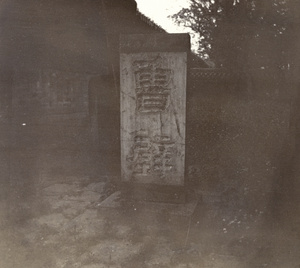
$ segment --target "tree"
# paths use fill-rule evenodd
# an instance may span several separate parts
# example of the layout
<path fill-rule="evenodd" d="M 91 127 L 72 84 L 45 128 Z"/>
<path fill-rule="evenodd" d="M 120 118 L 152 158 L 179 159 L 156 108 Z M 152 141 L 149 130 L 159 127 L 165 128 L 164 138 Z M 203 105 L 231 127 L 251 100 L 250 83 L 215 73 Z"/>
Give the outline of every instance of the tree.
<path fill-rule="evenodd" d="M 288 59 L 287 54 L 290 38 L 289 29 L 293 23 L 291 13 L 291 0 L 190 0 L 190 8 L 184 8 L 172 16 L 177 23 L 189 28 L 193 33 L 198 34 L 198 54 L 203 58 L 209 58 L 213 60 L 218 67 L 237 68 L 288 68 Z"/>

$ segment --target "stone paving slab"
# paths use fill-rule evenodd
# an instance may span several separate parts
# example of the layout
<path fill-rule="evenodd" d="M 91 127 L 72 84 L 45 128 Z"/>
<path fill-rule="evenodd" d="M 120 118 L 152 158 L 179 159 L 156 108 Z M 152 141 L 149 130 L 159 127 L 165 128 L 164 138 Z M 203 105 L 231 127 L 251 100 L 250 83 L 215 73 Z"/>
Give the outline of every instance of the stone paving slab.
<path fill-rule="evenodd" d="M 120 208 L 121 206 L 120 197 L 121 199 L 121 191 L 117 191 L 115 192 L 109 196 L 104 200 L 96 205 L 99 208 Z"/>
<path fill-rule="evenodd" d="M 189 217 L 193 214 L 198 203 L 198 199 L 194 196 L 184 204 L 163 203 L 159 202 L 135 201 L 123 199 L 121 196 L 121 191 L 117 191 L 108 197 L 100 203 L 96 205 L 99 208 L 122 208 L 122 204 L 127 203 L 132 204 L 133 207 L 138 207 L 149 212 L 161 213 L 166 212 L 171 215 Z"/>

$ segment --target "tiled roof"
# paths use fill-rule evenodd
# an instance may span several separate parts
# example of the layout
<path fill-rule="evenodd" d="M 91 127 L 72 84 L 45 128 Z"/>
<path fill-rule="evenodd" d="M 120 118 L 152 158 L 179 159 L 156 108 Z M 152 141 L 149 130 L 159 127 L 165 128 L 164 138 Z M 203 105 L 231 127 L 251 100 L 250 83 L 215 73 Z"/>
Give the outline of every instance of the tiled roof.
<path fill-rule="evenodd" d="M 162 27 L 158 25 L 152 20 L 146 16 L 138 10 L 137 9 L 136 14 L 139 18 L 142 21 L 149 25 L 149 26 L 154 28 L 154 29 L 159 31 L 160 32 L 166 32 Z"/>

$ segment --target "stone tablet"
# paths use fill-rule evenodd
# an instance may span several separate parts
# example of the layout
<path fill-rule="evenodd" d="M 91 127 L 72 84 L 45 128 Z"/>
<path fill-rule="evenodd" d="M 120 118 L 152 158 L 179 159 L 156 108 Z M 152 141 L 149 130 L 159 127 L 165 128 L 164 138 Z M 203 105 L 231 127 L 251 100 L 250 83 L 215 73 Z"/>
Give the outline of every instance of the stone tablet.
<path fill-rule="evenodd" d="M 185 34 L 153 34 L 149 35 L 130 35 L 121 37 L 120 75 L 121 79 L 121 165 L 122 182 L 183 186 L 184 182 L 185 147 L 186 93 L 187 52 L 189 48 L 189 36 Z M 179 51 L 173 51 L 175 46 Z M 169 44 L 175 44 L 171 48 Z"/>

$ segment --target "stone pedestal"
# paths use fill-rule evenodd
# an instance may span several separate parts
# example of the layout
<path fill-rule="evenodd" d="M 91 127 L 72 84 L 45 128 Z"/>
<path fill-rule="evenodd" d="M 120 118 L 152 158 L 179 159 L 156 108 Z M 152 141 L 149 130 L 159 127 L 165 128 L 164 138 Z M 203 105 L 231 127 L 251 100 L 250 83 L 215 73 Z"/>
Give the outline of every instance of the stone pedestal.
<path fill-rule="evenodd" d="M 190 48 L 189 35 L 185 34 L 154 34 L 148 35 L 141 34 L 137 35 L 127 35 L 121 37 L 120 48 L 121 114 L 121 169 L 122 182 L 141 185 L 155 185 L 184 186 L 185 154 L 186 91 L 187 54 Z"/>

